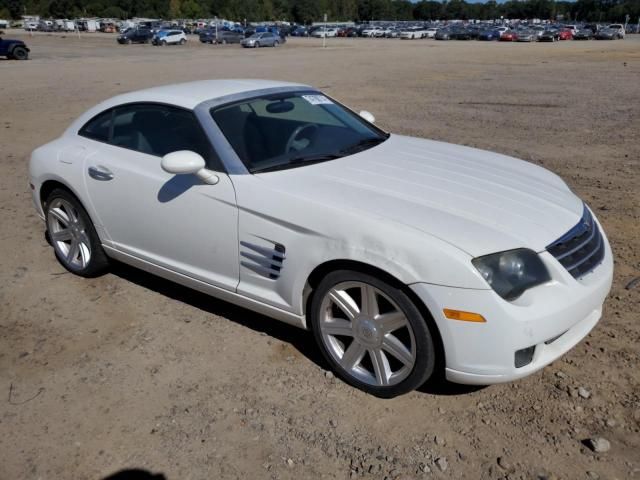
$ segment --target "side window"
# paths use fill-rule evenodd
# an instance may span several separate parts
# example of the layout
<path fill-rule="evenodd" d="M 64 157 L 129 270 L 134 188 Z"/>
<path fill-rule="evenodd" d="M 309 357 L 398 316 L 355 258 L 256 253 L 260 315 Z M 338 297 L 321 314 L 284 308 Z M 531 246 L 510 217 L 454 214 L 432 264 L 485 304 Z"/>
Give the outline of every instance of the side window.
<path fill-rule="evenodd" d="M 190 150 L 202 155 L 210 169 L 221 171 L 221 164 L 193 112 L 170 106 L 151 104 L 130 104 L 116 108 L 113 120 L 113 133 L 111 142 L 113 145 L 160 157 L 172 152 L 183 150 Z"/>
<path fill-rule="evenodd" d="M 111 108 L 110 110 L 103 112 L 94 117 L 82 127 L 78 133 L 82 136 L 95 140 L 103 142 L 109 142 L 110 131 L 113 111 Z"/>

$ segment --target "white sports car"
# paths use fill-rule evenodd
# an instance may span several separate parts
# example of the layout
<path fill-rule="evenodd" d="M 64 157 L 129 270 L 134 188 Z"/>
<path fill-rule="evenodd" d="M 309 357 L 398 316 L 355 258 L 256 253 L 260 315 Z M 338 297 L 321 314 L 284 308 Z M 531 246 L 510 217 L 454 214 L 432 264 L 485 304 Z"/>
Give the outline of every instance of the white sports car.
<path fill-rule="evenodd" d="M 369 112 L 356 113 L 310 86 L 261 80 L 215 80 L 159 87 L 117 96 L 85 112 L 57 139 L 33 151 L 30 163 L 30 180 L 35 208 L 45 221 L 49 240 L 60 263 L 71 272 L 88 277 L 104 272 L 112 258 L 302 328 L 311 329 L 328 363 L 343 380 L 374 395 L 389 397 L 413 390 L 439 370 L 455 383 L 486 384 L 515 380 L 543 368 L 577 344 L 597 323 L 612 282 L 613 261 L 608 241 L 595 216 L 558 176 L 538 166 L 503 155 L 445 143 L 389 134 L 376 127 Z"/>

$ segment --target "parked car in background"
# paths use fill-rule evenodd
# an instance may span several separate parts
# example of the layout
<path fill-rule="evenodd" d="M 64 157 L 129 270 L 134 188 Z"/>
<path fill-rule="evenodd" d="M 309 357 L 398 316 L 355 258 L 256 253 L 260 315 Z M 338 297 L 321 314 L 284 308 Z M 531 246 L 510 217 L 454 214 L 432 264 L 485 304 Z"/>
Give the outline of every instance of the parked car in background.
<path fill-rule="evenodd" d="M 370 37 L 372 38 L 377 36 L 382 29 L 381 27 L 369 27 L 362 30 L 361 35 L 364 37 Z"/>
<path fill-rule="evenodd" d="M 290 35 L 296 37 L 308 37 L 309 35 L 308 29 L 304 27 L 298 26 L 300 27 L 296 27 L 293 31 L 291 31 Z"/>
<path fill-rule="evenodd" d="M 538 41 L 543 42 L 554 42 L 559 40 L 559 31 L 555 30 L 546 30 L 538 37 Z"/>
<path fill-rule="evenodd" d="M 438 29 L 434 27 L 429 27 L 431 28 L 427 28 L 423 31 L 425 32 L 424 38 L 434 38 L 436 33 Z"/>
<path fill-rule="evenodd" d="M 505 33 L 511 30 L 510 29 L 510 28 L 506 26 L 502 26 L 494 28 L 499 32 L 500 36 L 501 36 Z"/>
<path fill-rule="evenodd" d="M 558 36 L 559 40 L 572 40 L 573 38 L 573 34 L 572 30 L 566 29 L 561 29 L 559 32 Z"/>
<path fill-rule="evenodd" d="M 410 40 L 419 39 L 423 38 L 423 31 L 420 29 L 414 28 L 410 28 L 402 31 L 400 35 L 400 38 L 404 40 Z"/>
<path fill-rule="evenodd" d="M 337 37 L 338 29 L 336 28 L 319 28 L 312 33 L 311 36 L 315 38 L 333 37 Z"/>
<path fill-rule="evenodd" d="M 618 34 L 618 38 L 620 39 L 624 39 L 626 33 L 623 25 L 621 24 L 611 24 L 606 28 L 608 29 L 616 31 Z"/>
<path fill-rule="evenodd" d="M 451 38 L 451 30 L 447 28 L 442 28 L 437 31 L 435 36 L 435 40 L 450 40 Z"/>
<path fill-rule="evenodd" d="M 214 38 L 214 43 L 225 45 L 226 44 L 239 44 L 244 38 L 244 34 L 240 32 L 227 30 L 223 30 L 218 33 L 217 38 Z"/>
<path fill-rule="evenodd" d="M 592 210 L 557 175 L 537 165 L 505 155 L 437 141 L 387 133 L 375 125 L 372 113 L 356 113 L 309 85 L 263 80 L 215 80 L 157 87 L 112 97 L 80 115 L 61 136 L 34 150 L 28 165 L 31 200 L 46 229 L 46 237 L 61 267 L 80 277 L 94 277 L 106 272 L 111 258 L 300 328 L 309 329 L 328 365 L 346 382 L 375 396 L 392 397 L 417 389 L 435 373 L 454 382 L 481 385 L 513 381 L 533 374 L 571 350 L 597 325 L 612 284 L 614 262 L 607 236 Z M 91 286 L 68 278 L 62 288 L 69 294 L 88 295 Z M 585 358 L 582 368 L 598 369 L 599 358 Z M 87 328 L 79 324 L 71 336 Z M 237 364 L 239 376 L 247 365 Z"/>
<path fill-rule="evenodd" d="M 160 30 L 154 34 L 152 39 L 152 43 L 159 46 L 174 45 L 182 45 L 187 42 L 187 38 L 185 34 L 182 30 Z"/>
<path fill-rule="evenodd" d="M 574 40 L 589 40 L 593 38 L 593 34 L 592 30 L 588 29 L 581 29 L 576 32 L 573 37 Z"/>
<path fill-rule="evenodd" d="M 620 32 L 616 29 L 605 28 L 598 31 L 593 37 L 597 40 L 614 40 L 621 39 Z"/>
<path fill-rule="evenodd" d="M 201 32 L 199 38 L 201 43 L 218 44 L 224 44 L 239 43 L 245 38 L 243 33 L 237 31 L 227 30 L 217 30 L 219 31 L 209 29 L 205 31 Z"/>
<path fill-rule="evenodd" d="M 516 31 L 512 30 L 509 30 L 502 33 L 499 39 L 499 41 L 512 42 L 517 40 L 517 35 Z"/>
<path fill-rule="evenodd" d="M 30 50 L 22 40 L 5 39 L 0 36 L 0 55 L 9 59 L 20 60 L 28 60 Z"/>
<path fill-rule="evenodd" d="M 578 29 L 577 25 L 569 24 L 568 25 L 564 25 L 563 28 L 564 29 L 570 30 L 572 34 L 572 38 L 573 38 L 579 29 Z"/>
<path fill-rule="evenodd" d="M 500 39 L 501 33 L 501 32 L 495 29 L 485 29 L 487 30 L 482 30 L 479 34 L 477 39 L 479 40 L 486 41 L 496 41 Z"/>
<path fill-rule="evenodd" d="M 149 43 L 153 37 L 153 33 L 150 29 L 146 28 L 132 28 L 128 29 L 117 37 L 117 42 L 121 44 L 144 43 Z"/>
<path fill-rule="evenodd" d="M 202 43 L 207 43 L 211 44 L 215 43 L 216 37 L 216 33 L 217 35 L 216 29 L 210 28 L 206 29 L 199 32 L 199 41 Z M 241 36 L 244 38 L 244 35 Z"/>
<path fill-rule="evenodd" d="M 537 35 L 534 31 L 530 30 L 528 30 L 518 31 L 516 41 L 519 42 L 533 42 L 537 41 Z"/>
<path fill-rule="evenodd" d="M 260 33 L 256 33 L 250 37 L 244 39 L 240 42 L 243 47 L 251 48 L 268 47 L 277 47 L 280 45 L 281 41 L 280 37 L 276 35 L 271 32 L 264 32 Z"/>

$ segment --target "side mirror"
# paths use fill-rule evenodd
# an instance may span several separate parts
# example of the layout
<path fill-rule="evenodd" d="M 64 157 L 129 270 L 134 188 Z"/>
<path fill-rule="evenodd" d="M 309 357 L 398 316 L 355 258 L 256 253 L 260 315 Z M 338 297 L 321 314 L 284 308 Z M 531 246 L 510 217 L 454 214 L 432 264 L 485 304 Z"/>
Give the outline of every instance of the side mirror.
<path fill-rule="evenodd" d="M 362 110 L 364 111 L 360 111 L 359 115 L 368 122 L 373 124 L 374 122 L 375 124 L 375 119 L 374 115 L 369 112 L 370 111 L 366 111 Z"/>
<path fill-rule="evenodd" d="M 161 166 L 164 171 L 173 174 L 194 174 L 205 183 L 213 185 L 217 184 L 219 180 L 218 176 L 213 172 L 207 169 L 205 161 L 200 155 L 192 151 L 184 150 L 172 152 L 162 157 Z"/>

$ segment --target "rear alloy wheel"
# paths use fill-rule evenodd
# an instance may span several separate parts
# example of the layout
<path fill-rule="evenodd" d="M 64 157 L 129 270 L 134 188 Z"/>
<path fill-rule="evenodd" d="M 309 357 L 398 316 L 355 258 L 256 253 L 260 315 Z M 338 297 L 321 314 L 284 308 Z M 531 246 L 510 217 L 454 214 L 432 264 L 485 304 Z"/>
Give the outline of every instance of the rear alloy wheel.
<path fill-rule="evenodd" d="M 108 265 L 108 259 L 102 248 L 101 243 L 90 219 L 85 210 L 74 196 L 62 189 L 56 189 L 48 197 L 44 206 L 48 238 L 60 263 L 68 270 L 78 275 L 86 277 L 93 277 L 103 272 Z"/>
<path fill-rule="evenodd" d="M 279 42 L 277 41 L 275 41 L 273 45 L 274 47 L 278 47 L 279 46 Z"/>
<path fill-rule="evenodd" d="M 160 43 L 161 46 L 167 46 L 167 42 L 166 40 L 162 40 Z"/>
<path fill-rule="evenodd" d="M 19 60 L 27 60 L 28 58 L 28 52 L 24 47 L 18 46 L 13 49 L 12 54 L 11 54 L 14 59 Z"/>
<path fill-rule="evenodd" d="M 179 42 L 180 45 L 184 45 L 186 42 L 186 40 L 185 39 L 181 39 Z"/>
<path fill-rule="evenodd" d="M 380 397 L 389 398 L 408 392 L 422 385 L 433 374 L 435 362 L 435 349 L 429 328 L 419 311 L 403 290 L 371 275 L 346 270 L 331 273 L 324 278 L 314 293 L 311 304 L 310 319 L 315 338 L 323 354 L 338 375 L 348 383 L 366 392 Z"/>

